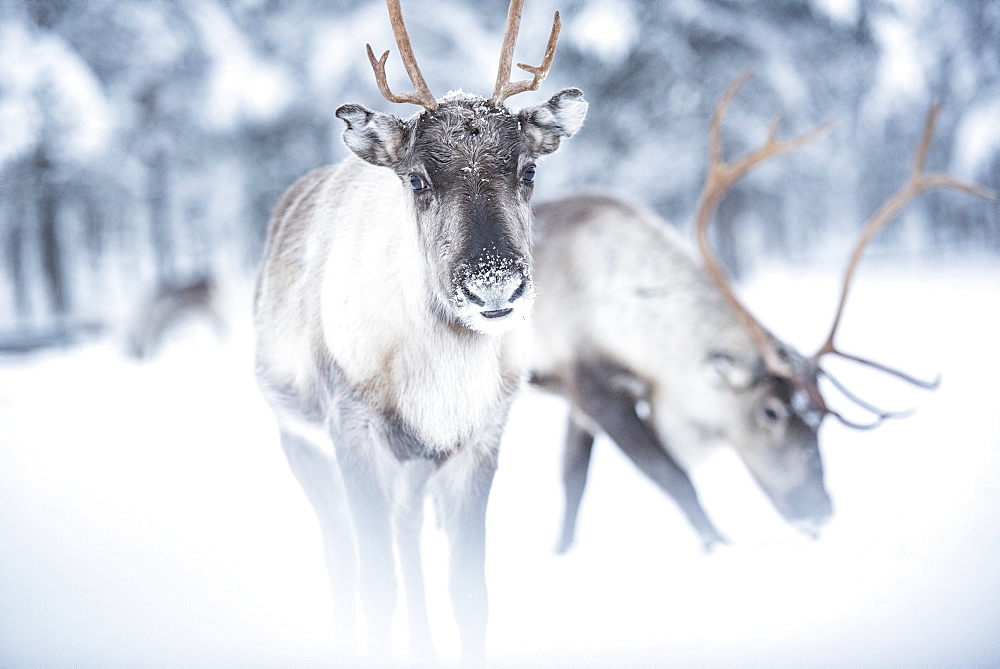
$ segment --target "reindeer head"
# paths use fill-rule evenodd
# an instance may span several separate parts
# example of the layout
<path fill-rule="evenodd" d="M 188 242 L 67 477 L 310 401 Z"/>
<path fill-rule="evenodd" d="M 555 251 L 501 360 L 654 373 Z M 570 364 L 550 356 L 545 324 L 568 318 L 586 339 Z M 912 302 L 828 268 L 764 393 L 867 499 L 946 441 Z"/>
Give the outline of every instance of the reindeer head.
<path fill-rule="evenodd" d="M 832 504 L 824 483 L 824 469 L 818 441 L 818 429 L 823 416 L 810 401 L 809 397 L 786 378 L 770 372 L 759 357 L 749 360 L 739 358 L 729 352 L 715 351 L 710 353 L 707 362 L 710 382 L 723 393 L 727 415 L 722 427 L 725 439 L 732 444 L 754 478 L 786 520 L 804 533 L 817 537 L 819 529 L 832 514 Z M 806 377 L 814 373 L 808 359 L 780 342 L 774 343 L 782 349 L 782 354 Z"/>
<path fill-rule="evenodd" d="M 847 267 L 836 314 L 825 342 L 812 357 L 806 357 L 771 334 L 736 297 L 709 244 L 708 228 L 715 209 L 728 188 L 761 161 L 806 143 L 830 130 L 828 125 L 795 138 L 778 140 L 776 120 L 763 147 L 730 164 L 722 159 L 721 124 L 726 107 L 750 74 L 746 73 L 731 84 L 717 106 L 711 122 L 708 171 L 696 218 L 696 235 L 706 269 L 753 343 L 758 356 L 751 365 L 737 363 L 722 352 L 713 353 L 708 362 L 735 392 L 744 394 L 745 415 L 740 423 L 745 434 L 733 441 L 751 472 L 785 518 L 811 533 L 831 514 L 831 505 L 823 483 L 823 469 L 818 446 L 818 430 L 825 415 L 832 415 L 847 426 L 860 429 L 874 428 L 884 420 L 910 413 L 882 411 L 849 391 L 820 365 L 823 356 L 836 355 L 876 369 L 923 388 L 936 388 L 937 382 L 922 381 L 883 364 L 839 351 L 834 342 L 853 274 L 865 245 L 910 201 L 924 191 L 943 186 L 983 197 L 993 197 L 989 192 L 941 174 L 925 174 L 924 167 L 940 106 L 931 106 L 921 142 L 917 149 L 910 180 L 871 217 L 859 238 Z M 849 420 L 828 404 L 818 385 L 821 377 L 875 418 L 866 424 Z"/>
<path fill-rule="evenodd" d="M 561 24 L 557 12 L 544 59 L 540 67 L 518 65 L 535 76 L 531 80 L 508 82 L 523 0 L 511 2 L 496 88 L 491 99 L 455 92 L 437 100 L 431 95 L 413 56 L 398 0 L 387 0 L 394 33 L 415 93 L 394 95 L 386 83 L 385 66 L 388 50 L 377 60 L 369 45 L 368 52 L 380 90 L 389 101 L 419 104 L 425 109 L 407 120 L 352 104 L 340 106 L 335 114 L 347 124 L 343 139 L 350 149 L 367 162 L 394 170 L 412 207 L 437 314 L 479 332 L 500 333 L 522 320 L 533 299 L 530 249 L 533 219 L 530 204 L 537 158 L 556 150 L 562 138 L 572 136 L 581 126 L 588 106 L 578 89 L 562 89 L 543 104 L 512 112 L 503 104 L 507 97 L 523 91 L 537 89 L 551 65 Z"/>

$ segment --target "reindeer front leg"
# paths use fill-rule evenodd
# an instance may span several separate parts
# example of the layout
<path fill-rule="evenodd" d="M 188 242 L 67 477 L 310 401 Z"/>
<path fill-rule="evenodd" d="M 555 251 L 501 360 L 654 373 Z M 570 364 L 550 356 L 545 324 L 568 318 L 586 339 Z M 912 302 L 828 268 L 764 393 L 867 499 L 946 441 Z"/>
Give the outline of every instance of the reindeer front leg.
<path fill-rule="evenodd" d="M 407 607 L 410 660 L 422 663 L 434 663 L 436 659 L 427 610 L 422 555 L 421 535 L 426 484 L 435 467 L 432 461 L 421 459 L 404 462 L 403 491 L 395 507 L 394 531 Z"/>
<path fill-rule="evenodd" d="M 379 471 L 382 444 L 378 443 L 365 421 L 357 421 L 361 424 L 334 434 L 334 442 L 354 527 L 359 569 L 359 591 L 368 629 L 368 653 L 373 659 L 386 660 L 392 658 L 391 626 L 396 604 L 397 583 L 392 540 L 391 501 L 385 485 L 386 473 Z"/>
<path fill-rule="evenodd" d="M 565 496 L 565 507 L 561 534 L 556 551 L 561 554 L 565 553 L 573 543 L 580 503 L 586 485 L 594 438 L 593 434 L 589 431 L 571 414 L 567 420 L 567 424 L 563 458 L 563 480 Z"/>
<path fill-rule="evenodd" d="M 674 461 L 650 426 L 636 414 L 636 398 L 615 379 L 622 371 L 609 362 L 580 362 L 577 366 L 574 382 L 573 400 L 582 411 L 598 424 L 639 469 L 675 500 L 700 537 L 705 550 L 710 551 L 716 544 L 728 543 L 708 518 L 699 501 L 693 485 L 685 471 Z"/>
<path fill-rule="evenodd" d="M 488 610 L 488 600 L 485 570 L 485 522 L 488 497 L 496 468 L 497 444 L 488 446 L 472 445 L 462 449 L 444 463 L 438 473 L 435 490 L 438 513 L 448 537 L 450 552 L 450 592 L 453 611 L 459 630 L 461 646 L 461 657 L 463 665 L 477 665 L 485 663 Z"/>

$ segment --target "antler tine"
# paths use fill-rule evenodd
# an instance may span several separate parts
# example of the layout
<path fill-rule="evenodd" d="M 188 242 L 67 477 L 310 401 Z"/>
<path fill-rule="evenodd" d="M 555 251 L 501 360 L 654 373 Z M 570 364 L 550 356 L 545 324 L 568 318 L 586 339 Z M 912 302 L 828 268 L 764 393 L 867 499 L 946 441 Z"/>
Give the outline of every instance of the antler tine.
<path fill-rule="evenodd" d="M 833 126 L 829 123 L 807 133 L 783 140 L 776 138 L 780 117 L 772 122 L 765 145 L 732 163 L 726 164 L 722 155 L 721 129 L 723 117 L 730 102 L 745 82 L 753 75 L 752 71 L 746 71 L 735 79 L 727 88 L 714 110 L 709 130 L 709 165 L 696 216 L 695 229 L 698 244 L 707 272 L 739 319 L 763 358 L 766 366 L 771 372 L 793 380 L 797 377 L 775 345 L 775 340 L 752 315 L 735 295 L 727 278 L 716 259 L 708 239 L 708 229 L 713 215 L 720 201 L 731 185 L 764 160 L 807 143 L 827 133 Z M 817 392 L 809 392 L 813 400 L 824 406 Z M 804 387 L 808 391 L 813 389 Z"/>
<path fill-rule="evenodd" d="M 873 360 L 835 350 L 831 351 L 842 358 L 856 362 L 861 365 L 873 368 L 898 378 L 914 386 L 930 390 L 936 389 L 940 385 L 941 379 L 940 373 L 933 381 L 923 380 L 897 369 Z"/>
<path fill-rule="evenodd" d="M 924 170 L 938 115 L 942 107 L 941 103 L 933 103 L 929 109 L 922 137 L 915 154 L 911 175 L 908 181 L 877 210 L 867 223 L 854 247 L 845 271 L 840 296 L 832 325 L 823 344 L 812 357 L 814 362 L 829 352 L 887 372 L 914 385 L 932 388 L 935 384 L 920 381 L 906 374 L 872 361 L 845 354 L 835 347 L 834 339 L 839 326 L 854 273 L 863 251 L 872 238 L 905 207 L 922 192 L 938 188 L 949 188 L 987 199 L 992 199 L 996 196 L 989 190 L 957 180 L 947 175 L 938 173 L 926 174 Z"/>
<path fill-rule="evenodd" d="M 880 409 L 851 391 L 841 382 L 831 374 L 825 370 L 818 368 L 818 373 L 830 381 L 833 386 L 846 397 L 865 410 L 875 415 L 880 419 L 885 419 L 889 418 L 896 419 L 903 418 L 910 415 L 914 412 L 913 408 L 901 411 L 891 411 Z M 842 420 L 842 417 L 837 417 Z"/>
<path fill-rule="evenodd" d="M 721 129 L 722 119 L 730 102 L 737 92 L 754 74 L 751 69 L 741 74 L 730 84 L 717 105 L 712 117 L 710 131 L 710 170 L 709 179 L 718 182 L 718 200 L 724 194 L 730 185 L 741 178 L 758 164 L 771 157 L 806 144 L 828 133 L 833 128 L 833 123 L 828 123 L 801 135 L 781 140 L 777 139 L 777 132 L 781 119 L 780 115 L 772 120 L 765 144 L 755 151 L 749 153 L 739 160 L 728 165 L 724 162 L 721 145 Z"/>
<path fill-rule="evenodd" d="M 385 64 L 390 51 L 386 51 L 377 60 L 370 45 L 366 45 L 368 56 L 374 71 L 377 84 L 383 96 L 391 102 L 417 104 L 430 111 L 436 110 L 439 106 L 424 79 L 416 62 L 403 18 L 399 0 L 386 0 L 391 24 L 404 66 L 415 89 L 413 93 L 399 95 L 392 92 L 387 84 Z"/>
<path fill-rule="evenodd" d="M 892 416 L 877 415 L 874 421 L 869 423 L 861 423 L 847 419 L 841 413 L 825 407 L 824 411 L 826 414 L 831 415 L 841 423 L 847 427 L 859 430 L 869 430 L 877 427 L 882 424 L 885 420 Z"/>
<path fill-rule="evenodd" d="M 547 76 L 553 60 L 561 27 L 559 11 L 555 12 L 553 24 L 543 60 L 539 66 L 533 66 L 521 63 L 516 64 L 519 68 L 533 75 L 532 79 L 527 79 L 515 82 L 510 81 L 511 68 L 524 0 L 511 0 L 508 13 L 507 24 L 501 54 L 496 83 L 490 102 L 494 105 L 501 105 L 508 97 L 531 90 L 536 90 Z"/>

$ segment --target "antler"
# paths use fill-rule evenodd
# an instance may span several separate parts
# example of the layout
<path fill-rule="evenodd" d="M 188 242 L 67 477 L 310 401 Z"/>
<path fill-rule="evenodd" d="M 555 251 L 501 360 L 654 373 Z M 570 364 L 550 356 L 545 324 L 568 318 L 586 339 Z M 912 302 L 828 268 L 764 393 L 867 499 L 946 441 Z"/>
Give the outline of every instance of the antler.
<path fill-rule="evenodd" d="M 377 84 L 384 97 L 391 102 L 400 103 L 410 103 L 422 106 L 429 111 L 435 111 L 439 105 L 423 78 L 413 53 L 403 18 L 399 0 L 386 0 L 392 27 L 404 66 L 415 90 L 413 93 L 398 95 L 391 92 L 386 79 L 385 64 L 390 51 L 385 51 L 380 58 L 376 59 L 370 44 L 366 44 L 368 56 L 374 71 Z"/>
<path fill-rule="evenodd" d="M 885 372 L 919 387 L 935 388 L 940 379 L 931 382 L 923 381 L 880 363 L 845 353 L 836 348 L 834 339 L 843 311 L 853 274 L 865 246 L 889 221 L 913 199 L 924 191 L 936 188 L 951 188 L 989 199 L 994 197 L 992 192 L 939 173 L 925 174 L 924 167 L 941 105 L 936 103 L 929 111 L 922 139 L 918 147 L 909 181 L 886 202 L 868 222 L 855 246 L 846 270 L 836 316 L 823 346 L 808 360 L 786 349 L 755 319 L 735 296 L 708 243 L 708 226 L 717 205 L 729 187 L 757 164 L 770 157 L 804 144 L 829 130 L 830 123 L 809 133 L 785 140 L 776 139 L 778 120 L 773 122 L 765 145 L 732 164 L 723 162 L 721 150 L 721 127 L 722 117 L 731 99 L 752 74 L 744 73 L 730 84 L 717 106 L 710 126 L 710 164 L 696 219 L 696 233 L 707 271 L 748 332 L 768 371 L 789 381 L 797 388 L 805 392 L 816 407 L 825 414 L 831 414 L 847 426 L 862 429 L 875 427 L 885 419 L 906 416 L 910 411 L 896 412 L 884 411 L 861 399 L 819 366 L 819 358 L 830 353 Z M 868 423 L 858 423 L 849 420 L 828 406 L 819 391 L 817 381 L 809 378 L 810 373 L 825 377 L 842 393 L 875 416 L 875 421 Z"/>
<path fill-rule="evenodd" d="M 905 207 L 922 192 L 936 188 L 950 188 L 988 199 L 993 199 L 994 195 L 991 191 L 959 181 L 946 175 L 937 173 L 926 174 L 924 170 L 938 115 L 942 107 L 941 103 L 934 103 L 929 109 L 922 138 L 916 152 L 909 181 L 882 204 L 881 208 L 870 218 L 858 239 L 849 260 L 843 280 L 841 292 L 834 320 L 824 343 L 811 358 L 816 364 L 822 356 L 830 353 L 882 371 L 917 386 L 930 389 L 937 386 L 941 378 L 931 382 L 922 381 L 900 371 L 874 361 L 844 353 L 835 347 L 834 340 L 843 312 L 853 275 L 863 251 L 872 238 Z"/>
<path fill-rule="evenodd" d="M 731 185 L 764 160 L 803 145 L 829 132 L 833 123 L 826 124 L 810 132 L 791 138 L 779 140 L 776 135 L 781 116 L 772 121 L 766 144 L 733 163 L 725 163 L 722 156 L 721 137 L 722 119 L 731 100 L 753 73 L 747 70 L 730 84 L 717 105 L 711 120 L 709 143 L 709 164 L 696 218 L 695 228 L 697 240 L 708 273 L 750 336 L 755 346 L 761 354 L 768 371 L 790 379 L 796 376 L 772 335 L 755 319 L 735 295 L 724 272 L 715 258 L 708 237 L 708 229 L 713 215 L 720 201 Z M 810 394 L 822 407 L 822 400 L 816 391 Z"/>
<path fill-rule="evenodd" d="M 497 79 L 494 91 L 490 101 L 494 105 L 498 106 L 511 96 L 530 90 L 537 90 L 541 83 L 547 76 L 553 60 L 561 24 L 559 12 L 555 12 L 552 28 L 542 63 L 537 67 L 520 63 L 516 65 L 521 69 L 532 74 L 534 78 L 514 82 L 510 81 L 513 53 L 517 37 L 524 0 L 511 0 L 508 13 L 506 30 L 502 47 Z"/>

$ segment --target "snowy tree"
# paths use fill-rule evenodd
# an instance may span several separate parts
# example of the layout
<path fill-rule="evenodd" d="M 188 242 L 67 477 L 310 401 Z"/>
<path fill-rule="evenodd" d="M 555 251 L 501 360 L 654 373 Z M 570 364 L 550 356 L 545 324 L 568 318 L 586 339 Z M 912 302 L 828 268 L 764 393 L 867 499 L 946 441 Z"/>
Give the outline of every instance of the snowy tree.
<path fill-rule="evenodd" d="M 3 0 L 0 11 L 0 332 L 119 318 L 128 302 L 159 283 L 204 275 L 250 277 L 256 269 L 269 215 L 284 189 L 308 170 L 346 156 L 333 111 L 346 101 L 386 110 L 365 55 L 365 44 L 392 51 L 387 71 L 392 87 L 408 87 L 383 4 L 372 0 L 309 0 L 95 1 Z M 725 85 L 748 67 L 757 73 L 732 104 L 725 127 L 726 151 L 733 155 L 759 143 L 775 115 L 788 135 L 834 120 L 837 129 L 822 141 L 764 166 L 734 188 L 718 211 L 717 240 L 724 263 L 738 274 L 765 260 L 798 261 L 841 254 L 865 218 L 904 178 L 931 99 L 945 103 L 930 167 L 1000 190 L 1000 4 L 993 2 L 912 3 L 899 0 L 685 0 L 651 3 L 638 0 L 534 0 L 526 5 L 515 60 L 537 63 L 557 8 L 565 22 L 555 66 L 543 89 L 523 96 L 527 105 L 564 86 L 580 86 L 591 104 L 587 125 L 564 154 L 539 169 L 538 200 L 586 188 L 616 192 L 653 208 L 681 229 L 689 227 L 705 168 L 708 118 Z M 457 88 L 487 94 L 492 88 L 507 4 L 504 0 L 472 3 L 430 0 L 403 4 L 418 60 L 435 95 Z M 949 193 L 933 193 L 917 202 L 872 245 L 873 256 L 1000 250 L 999 207 Z M 398 104 L 391 111 L 405 117 L 417 108 Z"/>
<path fill-rule="evenodd" d="M 60 217 L 71 198 L 91 205 L 85 185 L 95 180 L 92 162 L 111 140 L 115 122 L 107 99 L 89 67 L 61 37 L 11 21 L 0 26 L 0 162 L 4 200 L 12 204 L 4 213 L 2 230 L 16 313 L 24 319 L 32 313 L 32 284 L 42 284 L 49 309 L 58 318 L 66 317 L 72 306 L 67 272 L 70 261 Z"/>

